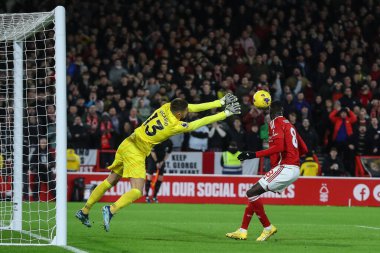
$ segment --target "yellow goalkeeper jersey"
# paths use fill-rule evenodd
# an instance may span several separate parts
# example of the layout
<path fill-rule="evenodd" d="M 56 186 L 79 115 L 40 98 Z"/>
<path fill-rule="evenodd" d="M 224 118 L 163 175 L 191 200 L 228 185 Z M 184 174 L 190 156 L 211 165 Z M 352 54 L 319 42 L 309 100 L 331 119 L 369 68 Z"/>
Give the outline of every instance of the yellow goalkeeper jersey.
<path fill-rule="evenodd" d="M 138 146 L 144 150 L 149 150 L 155 145 L 162 142 L 172 136 L 181 133 L 192 131 L 202 126 L 212 123 L 216 121 L 224 120 L 226 116 L 225 112 L 221 112 L 214 115 L 205 117 L 191 122 L 186 122 L 178 120 L 172 113 L 170 110 L 170 103 L 166 103 L 158 109 L 139 127 L 135 130 L 135 134 L 137 138 L 141 140 Z M 197 104 L 189 104 L 188 107 L 189 112 L 198 112 L 214 108 L 222 107 L 219 100 L 215 100 L 215 101 L 207 103 Z"/>
<path fill-rule="evenodd" d="M 162 106 L 158 109 L 139 127 L 135 129 L 134 133 L 123 141 L 120 145 L 116 153 L 114 162 L 108 167 L 108 169 L 125 178 L 145 178 L 146 174 L 145 169 L 145 162 L 146 156 L 150 153 L 153 146 L 162 142 L 172 136 L 177 134 L 191 131 L 203 126 L 226 118 L 225 112 L 221 112 L 214 115 L 202 118 L 188 123 L 179 120 L 174 116 L 170 110 L 170 102 Z M 189 112 L 197 112 L 219 107 L 221 107 L 220 101 L 217 100 L 212 102 L 199 104 L 189 104 L 188 108 Z"/>

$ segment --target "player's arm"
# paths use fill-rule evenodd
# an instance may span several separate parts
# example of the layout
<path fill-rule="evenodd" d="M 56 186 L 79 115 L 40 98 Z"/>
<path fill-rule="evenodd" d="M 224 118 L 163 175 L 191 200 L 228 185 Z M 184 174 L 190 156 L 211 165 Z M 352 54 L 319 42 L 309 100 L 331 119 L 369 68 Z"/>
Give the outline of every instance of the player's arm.
<path fill-rule="evenodd" d="M 308 149 L 307 146 L 300 135 L 297 132 L 297 139 L 298 145 L 299 155 L 302 156 L 308 153 Z"/>
<path fill-rule="evenodd" d="M 189 132 L 199 128 L 206 125 L 210 124 L 214 122 L 219 121 L 226 119 L 227 116 L 225 112 L 221 112 L 214 115 L 208 116 L 188 123 L 186 129 L 185 127 L 183 132 Z"/>
<path fill-rule="evenodd" d="M 188 111 L 191 112 L 199 112 L 215 108 L 218 108 L 222 106 L 222 103 L 221 105 L 220 100 L 216 100 L 212 102 L 203 103 L 199 104 L 188 104 Z"/>
<path fill-rule="evenodd" d="M 279 125 L 274 127 L 272 131 L 273 131 L 272 135 L 270 138 L 271 143 L 269 148 L 267 149 L 256 152 L 242 152 L 238 157 L 238 159 L 242 161 L 244 160 L 258 158 L 269 156 L 273 154 L 283 152 L 285 149 L 285 134 L 284 130 L 282 126 Z"/>
<path fill-rule="evenodd" d="M 198 112 L 207 110 L 215 108 L 218 108 L 222 106 L 236 102 L 238 100 L 237 97 L 229 93 L 227 93 L 224 97 L 219 100 L 216 100 L 212 102 L 197 104 L 189 104 L 188 107 L 189 112 Z"/>
<path fill-rule="evenodd" d="M 219 121 L 223 120 L 230 116 L 240 114 L 241 112 L 241 107 L 239 103 L 233 103 L 228 105 L 227 105 L 224 111 L 210 116 L 204 117 L 200 119 L 190 122 L 189 123 L 183 122 L 179 125 L 175 131 L 177 132 L 175 133 L 183 133 L 192 131 L 199 128 L 199 127 L 203 126 Z"/>
<path fill-rule="evenodd" d="M 273 154 L 283 152 L 284 150 L 284 138 L 277 138 L 273 140 L 273 143 L 270 148 L 256 152 L 242 152 L 238 157 L 238 159 L 242 161 L 244 160 L 257 158 L 269 156 Z"/>

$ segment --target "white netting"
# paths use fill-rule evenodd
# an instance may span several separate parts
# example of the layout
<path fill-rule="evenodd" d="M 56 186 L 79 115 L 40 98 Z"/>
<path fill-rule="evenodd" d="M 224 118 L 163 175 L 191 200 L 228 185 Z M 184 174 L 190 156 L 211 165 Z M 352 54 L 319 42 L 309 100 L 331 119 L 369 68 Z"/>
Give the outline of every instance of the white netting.
<path fill-rule="evenodd" d="M 55 71 L 55 37 L 54 12 L 46 13 L 20 14 L 0 14 L 0 244 L 49 244 L 55 235 L 56 214 L 55 195 L 55 158 L 56 132 L 55 81 L 54 77 Z M 22 115 L 23 123 L 21 132 L 14 132 L 15 126 L 15 116 L 14 85 L 17 80 L 15 67 L 17 63 L 15 59 L 15 41 L 20 43 L 22 50 L 22 62 L 23 70 L 19 76 L 22 80 L 22 107 Z M 22 203 L 16 202 L 15 175 L 16 171 L 15 160 L 22 158 Z M 23 134 L 22 143 L 22 156 L 16 154 L 17 146 L 14 141 L 15 135 Z M 15 211 L 20 204 L 22 205 L 22 221 L 18 220 Z M 23 229 L 14 229 L 18 227 Z"/>

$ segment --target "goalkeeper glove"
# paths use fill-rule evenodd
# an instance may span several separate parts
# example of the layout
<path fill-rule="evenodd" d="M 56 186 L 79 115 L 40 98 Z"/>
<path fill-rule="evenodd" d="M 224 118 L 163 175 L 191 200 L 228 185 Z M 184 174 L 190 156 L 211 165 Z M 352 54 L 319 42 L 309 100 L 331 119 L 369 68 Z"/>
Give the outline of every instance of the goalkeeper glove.
<path fill-rule="evenodd" d="M 235 103 L 228 104 L 225 108 L 224 112 L 225 112 L 227 117 L 234 115 L 240 114 L 241 112 L 241 107 L 239 103 L 237 102 L 233 102 Z"/>
<path fill-rule="evenodd" d="M 248 159 L 252 159 L 256 158 L 256 153 L 254 152 L 241 152 L 243 153 L 239 154 L 237 158 L 241 161 L 247 160 Z"/>
<path fill-rule="evenodd" d="M 219 100 L 222 106 L 230 104 L 238 101 L 237 97 L 230 93 L 227 93 L 224 97 Z"/>

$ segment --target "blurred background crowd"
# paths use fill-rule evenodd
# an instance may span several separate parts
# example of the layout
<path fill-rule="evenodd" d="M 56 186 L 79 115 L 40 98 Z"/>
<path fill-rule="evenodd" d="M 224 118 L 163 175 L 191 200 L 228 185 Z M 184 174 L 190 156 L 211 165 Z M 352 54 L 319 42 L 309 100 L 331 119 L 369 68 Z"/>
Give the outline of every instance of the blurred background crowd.
<path fill-rule="evenodd" d="M 379 145 L 380 93 L 380 3 L 376 1 L 349 1 L 245 0 L 179 0 L 157 1 L 150 0 L 130 1 L 113 0 L 87 1 L 38 1 L 32 0 L 12 7 L 19 12 L 50 10 L 60 3 L 66 7 L 67 21 L 67 58 L 68 144 L 74 148 L 116 149 L 122 140 L 127 137 L 157 108 L 176 97 L 184 98 L 191 103 L 201 103 L 221 99 L 228 91 L 238 96 L 242 105 L 242 113 L 240 117 L 203 127 L 193 133 L 172 137 L 173 150 L 221 151 L 226 149 L 229 142 L 236 141 L 239 150 L 257 151 L 268 146 L 268 123 L 270 119 L 266 112 L 252 107 L 252 95 L 261 88 L 270 91 L 273 100 L 282 100 L 285 110 L 285 115 L 296 127 L 311 152 L 324 159 L 324 175 L 354 175 L 354 156 L 359 155 L 380 155 Z M 190 121 L 202 116 L 194 113 L 188 116 Z"/>

